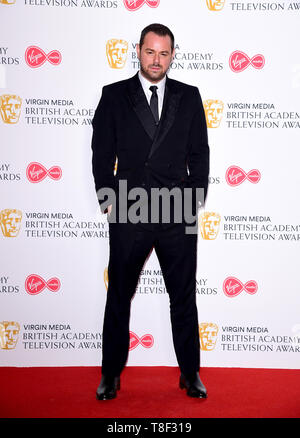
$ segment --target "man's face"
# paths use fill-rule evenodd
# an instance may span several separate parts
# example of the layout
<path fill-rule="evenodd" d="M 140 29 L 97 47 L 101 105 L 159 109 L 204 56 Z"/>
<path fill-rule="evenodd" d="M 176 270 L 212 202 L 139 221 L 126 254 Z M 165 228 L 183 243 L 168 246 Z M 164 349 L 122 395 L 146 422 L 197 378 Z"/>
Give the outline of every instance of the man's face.
<path fill-rule="evenodd" d="M 137 45 L 137 55 L 140 61 L 141 71 L 144 77 L 153 83 L 159 82 L 165 76 L 168 69 L 173 58 L 175 50 L 172 51 L 171 46 L 171 40 L 169 36 L 170 35 L 162 36 L 157 35 L 153 32 L 148 32 L 145 37 L 144 42 L 141 48 Z"/>

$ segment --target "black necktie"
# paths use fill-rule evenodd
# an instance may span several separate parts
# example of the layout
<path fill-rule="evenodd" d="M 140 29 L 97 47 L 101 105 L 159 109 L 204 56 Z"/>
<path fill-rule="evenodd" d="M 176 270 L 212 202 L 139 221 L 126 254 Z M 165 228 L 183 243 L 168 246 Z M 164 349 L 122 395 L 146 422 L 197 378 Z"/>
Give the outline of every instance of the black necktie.
<path fill-rule="evenodd" d="M 151 90 L 152 94 L 150 101 L 150 107 L 155 121 L 157 125 L 159 121 L 158 102 L 158 98 L 157 91 L 158 87 L 156 86 L 150 86 L 149 89 Z"/>

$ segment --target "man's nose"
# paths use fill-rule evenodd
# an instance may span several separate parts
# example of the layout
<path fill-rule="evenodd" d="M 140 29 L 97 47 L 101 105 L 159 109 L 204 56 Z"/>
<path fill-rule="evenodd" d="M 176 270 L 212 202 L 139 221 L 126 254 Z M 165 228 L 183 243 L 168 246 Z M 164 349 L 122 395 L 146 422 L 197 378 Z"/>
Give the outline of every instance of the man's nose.
<path fill-rule="evenodd" d="M 154 57 L 153 62 L 157 64 L 159 64 L 159 54 L 154 54 Z"/>

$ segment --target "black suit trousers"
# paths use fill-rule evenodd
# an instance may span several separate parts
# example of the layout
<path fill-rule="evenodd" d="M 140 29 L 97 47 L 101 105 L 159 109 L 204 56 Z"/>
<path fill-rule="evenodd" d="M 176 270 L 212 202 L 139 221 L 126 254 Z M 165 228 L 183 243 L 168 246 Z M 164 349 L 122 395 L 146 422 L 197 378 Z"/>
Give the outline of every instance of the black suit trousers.
<path fill-rule="evenodd" d="M 193 374 L 199 370 L 200 362 L 200 352 L 197 309 L 196 304 L 196 286 L 195 282 L 196 272 L 197 234 L 185 234 L 185 224 L 171 224 L 167 227 L 157 224 L 147 227 L 147 225 L 110 223 L 110 256 L 108 270 L 109 279 L 103 329 L 103 347 L 102 374 L 110 376 L 119 376 L 127 361 L 129 346 L 129 325 L 131 301 L 134 296 L 140 273 L 151 250 L 155 249 L 160 265 L 170 301 L 170 314 L 174 347 L 179 366 L 183 374 L 188 375 Z M 133 236 L 130 243 L 129 236 Z"/>

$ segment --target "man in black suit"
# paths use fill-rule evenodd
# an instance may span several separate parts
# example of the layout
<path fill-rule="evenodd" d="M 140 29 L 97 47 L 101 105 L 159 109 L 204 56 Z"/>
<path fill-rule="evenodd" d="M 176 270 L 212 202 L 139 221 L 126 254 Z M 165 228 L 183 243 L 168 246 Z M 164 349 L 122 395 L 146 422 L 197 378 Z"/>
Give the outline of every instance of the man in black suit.
<path fill-rule="evenodd" d="M 151 24 L 142 31 L 137 53 L 140 63 L 140 70 L 134 77 L 105 86 L 93 120 L 92 163 L 95 185 L 102 212 L 107 212 L 110 231 L 110 254 L 108 270 L 109 282 L 104 319 L 103 340 L 102 378 L 96 393 L 97 399 L 104 400 L 116 397 L 120 384 L 120 374 L 126 362 L 129 348 L 129 327 L 130 305 L 141 270 L 150 251 L 154 247 L 161 267 L 170 302 L 170 312 L 174 347 L 181 373 L 179 381 L 180 388 L 186 388 L 188 396 L 203 398 L 207 397 L 207 391 L 199 377 L 200 351 L 195 287 L 196 281 L 196 267 L 197 233 L 186 233 L 187 222 L 184 217 L 180 222 L 172 209 L 175 205 L 172 198 L 169 206 L 170 220 L 165 220 L 160 208 L 156 222 L 149 214 L 146 220 L 136 221 L 129 218 L 125 221 L 120 219 L 124 211 L 129 212 L 133 205 L 132 200 L 125 199 L 131 189 L 140 188 L 150 195 L 154 189 L 177 189 L 182 194 L 187 187 L 192 196 L 194 219 L 197 211 L 195 192 L 200 188 L 204 191 L 203 203 L 207 193 L 209 166 L 209 151 L 205 116 L 198 88 L 168 78 L 166 74 L 174 56 L 174 36 L 168 28 L 160 24 Z M 110 201 L 98 195 L 104 188 L 113 190 L 118 201 L 118 205 L 110 205 Z M 152 201 L 151 197 L 146 204 L 150 209 Z M 114 171 L 116 159 L 118 164 L 116 175 Z M 125 189 L 120 187 L 120 182 L 126 183 Z M 129 203 L 122 209 L 125 201 Z"/>

